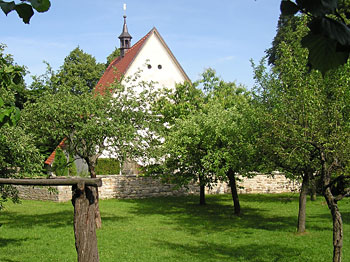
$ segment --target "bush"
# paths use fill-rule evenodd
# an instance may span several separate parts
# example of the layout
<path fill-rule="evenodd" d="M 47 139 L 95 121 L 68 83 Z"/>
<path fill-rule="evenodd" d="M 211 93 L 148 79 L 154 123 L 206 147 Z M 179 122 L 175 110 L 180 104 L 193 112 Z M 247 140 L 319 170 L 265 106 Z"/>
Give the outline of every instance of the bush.
<path fill-rule="evenodd" d="M 58 176 L 67 176 L 68 174 L 67 158 L 63 150 L 59 147 L 57 147 L 56 150 L 55 158 L 53 164 L 53 170 L 57 177 Z"/>
<path fill-rule="evenodd" d="M 73 154 L 70 154 L 69 157 L 69 176 L 78 176 L 77 167 L 75 163 Z"/>
<path fill-rule="evenodd" d="M 97 175 L 119 175 L 120 173 L 120 163 L 117 159 L 109 158 L 99 158 L 97 162 L 96 168 L 95 170 Z"/>

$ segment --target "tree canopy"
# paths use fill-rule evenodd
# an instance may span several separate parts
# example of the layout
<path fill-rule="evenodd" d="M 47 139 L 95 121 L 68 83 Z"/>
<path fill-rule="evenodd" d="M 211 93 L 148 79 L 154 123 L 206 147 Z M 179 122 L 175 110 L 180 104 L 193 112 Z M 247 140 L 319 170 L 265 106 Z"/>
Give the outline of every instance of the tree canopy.
<path fill-rule="evenodd" d="M 284 27 L 274 48 L 275 60 L 270 71 L 262 64 L 255 68 L 255 75 L 257 82 L 256 101 L 261 107 L 262 136 L 260 140 L 261 145 L 260 150 L 270 168 L 278 168 L 284 172 L 293 176 L 300 176 L 303 180 L 300 197 L 300 204 L 305 205 L 306 195 L 302 201 L 302 196 L 305 192 L 305 184 L 310 177 L 317 175 L 320 179 L 319 191 L 323 193 L 333 217 L 334 243 L 334 261 L 340 261 L 341 257 L 342 237 L 342 226 L 341 215 L 338 208 L 337 201 L 348 195 L 350 191 L 348 185 L 349 176 L 348 171 L 349 159 L 347 151 L 350 146 L 349 141 L 349 100 L 350 92 L 348 88 L 349 78 L 348 74 L 349 66 L 348 62 L 322 77 L 321 73 L 315 70 L 310 71 L 307 65 L 308 61 L 308 51 L 302 47 L 300 40 L 309 33 L 304 23 L 308 17 L 302 16 L 293 18 L 285 21 Z M 339 180 L 343 186 L 336 189 Z M 302 232 L 306 227 L 297 229 Z"/>

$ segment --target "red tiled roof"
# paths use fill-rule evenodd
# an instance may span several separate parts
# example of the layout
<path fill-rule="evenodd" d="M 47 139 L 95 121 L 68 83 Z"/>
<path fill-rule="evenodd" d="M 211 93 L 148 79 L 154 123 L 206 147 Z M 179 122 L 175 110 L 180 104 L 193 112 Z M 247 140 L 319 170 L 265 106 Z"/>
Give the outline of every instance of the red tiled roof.
<path fill-rule="evenodd" d="M 45 162 L 45 164 L 50 165 L 50 167 L 53 163 L 55 158 L 56 150 L 52 152 L 50 156 L 49 156 Z M 64 149 L 65 145 L 66 138 L 64 138 L 56 148 L 57 149 L 58 147 L 62 149 Z"/>
<path fill-rule="evenodd" d="M 106 87 L 112 84 L 116 79 L 119 80 L 124 75 L 131 64 L 139 52 L 146 40 L 151 34 L 155 29 L 154 27 L 152 30 L 136 43 L 129 49 L 125 53 L 124 57 L 119 57 L 112 61 L 100 79 L 95 88 L 95 93 L 103 94 Z"/>

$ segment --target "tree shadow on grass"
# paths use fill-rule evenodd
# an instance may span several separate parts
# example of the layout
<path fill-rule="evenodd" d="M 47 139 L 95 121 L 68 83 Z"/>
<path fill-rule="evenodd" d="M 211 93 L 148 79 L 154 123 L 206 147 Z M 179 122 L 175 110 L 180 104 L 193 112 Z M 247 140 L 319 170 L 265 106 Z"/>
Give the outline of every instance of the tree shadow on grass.
<path fill-rule="evenodd" d="M 192 234 L 198 234 L 203 228 L 208 232 L 216 232 L 222 230 L 226 230 L 238 228 L 267 230 L 272 231 L 282 231 L 295 232 L 297 220 L 297 216 L 282 216 L 270 215 L 267 209 L 261 208 L 243 207 L 242 214 L 239 218 L 233 214 L 233 209 L 232 204 L 228 204 L 228 202 L 222 201 L 222 197 L 211 197 L 207 199 L 207 205 L 201 206 L 197 205 L 198 197 L 189 197 L 184 197 L 154 198 L 134 200 L 123 200 L 134 203 L 129 212 L 137 216 L 150 216 L 159 214 L 167 218 L 162 223 L 168 224 L 173 226 L 177 226 L 180 230 L 184 230 L 188 231 Z"/>
<path fill-rule="evenodd" d="M 299 194 L 300 193 L 286 193 L 282 194 L 243 194 L 239 195 L 240 200 L 248 203 L 251 202 L 255 202 L 260 203 L 258 202 L 271 203 L 281 203 L 286 204 L 292 202 L 298 202 Z"/>
<path fill-rule="evenodd" d="M 20 245 L 24 242 L 33 240 L 37 240 L 37 238 L 27 238 L 29 237 L 23 238 L 4 238 L 0 237 L 0 248 L 5 247 L 9 245 L 16 245 L 16 246 Z"/>
<path fill-rule="evenodd" d="M 38 226 L 43 226 L 47 227 L 56 228 L 64 227 L 73 225 L 73 211 L 63 211 L 51 213 L 39 214 L 33 214 L 27 215 L 22 213 L 14 212 L 4 212 L 1 219 L 3 226 L 14 228 L 32 228 Z"/>
<path fill-rule="evenodd" d="M 203 261 L 216 261 L 221 262 L 225 261 L 254 262 L 271 262 L 307 261 L 307 259 L 299 257 L 303 250 L 299 248 L 286 247 L 278 244 L 270 245 L 265 244 L 243 245 L 235 245 L 233 244 L 229 245 L 217 244 L 204 241 L 197 242 L 194 244 L 185 244 L 173 243 L 163 240 L 154 240 L 155 244 L 166 249 L 172 249 L 181 254 L 185 254 L 191 257 L 195 257 Z"/>
<path fill-rule="evenodd" d="M 329 210 L 328 209 L 328 213 L 315 215 L 311 216 L 310 217 L 314 219 L 318 219 L 320 222 L 329 221 L 331 224 L 332 222 L 332 216 Z M 342 219 L 344 225 L 350 225 L 350 212 L 348 211 L 342 211 L 340 210 L 341 215 Z"/>
<path fill-rule="evenodd" d="M 26 215 L 22 213 L 12 212 L 5 212 L 3 213 L 0 221 L 4 227 L 15 228 L 32 228 L 38 226 L 53 228 L 72 227 L 74 219 L 74 214 L 73 210 L 71 211 L 67 210 L 65 211 L 55 212 L 51 213 Z M 117 216 L 112 214 L 104 213 L 102 211 L 102 221 L 112 221 L 124 219 L 123 217 Z"/>
<path fill-rule="evenodd" d="M 22 261 L 9 259 L 5 258 L 1 258 L 0 256 L 0 261 L 5 262 L 20 262 Z"/>

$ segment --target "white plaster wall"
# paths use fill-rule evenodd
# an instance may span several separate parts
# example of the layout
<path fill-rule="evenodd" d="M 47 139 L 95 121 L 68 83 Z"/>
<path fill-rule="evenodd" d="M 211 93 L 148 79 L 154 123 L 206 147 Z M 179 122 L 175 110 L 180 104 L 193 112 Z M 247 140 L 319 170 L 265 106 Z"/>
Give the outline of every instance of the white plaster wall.
<path fill-rule="evenodd" d="M 136 83 L 143 81 L 148 83 L 155 82 L 154 86 L 156 89 L 167 88 L 175 88 L 176 83 L 185 83 L 186 77 L 171 56 L 168 51 L 159 38 L 156 33 L 152 33 L 148 38 L 139 52 L 135 59 L 131 64 L 125 75 L 125 79 L 135 79 L 135 74 L 140 74 L 140 77 L 134 82 L 129 83 L 124 80 L 123 85 L 130 85 L 135 86 L 135 91 L 141 92 L 143 88 Z M 109 148 L 104 150 L 100 158 L 117 158 L 117 154 L 113 153 L 119 151 L 115 148 Z M 143 163 L 147 160 L 143 159 L 138 161 L 139 165 Z M 149 64 L 153 67 L 151 69 L 147 68 Z M 163 67 L 161 69 L 157 68 L 159 64 Z"/>
<path fill-rule="evenodd" d="M 131 77 L 140 70 L 141 70 L 140 76 L 139 80 L 147 82 L 153 81 L 158 83 L 154 85 L 157 88 L 174 88 L 176 83 L 183 83 L 186 79 L 185 77 L 162 43 L 158 36 L 153 32 L 148 38 L 137 56 L 126 73 L 125 77 Z M 162 69 L 158 69 L 158 65 L 162 65 Z M 147 66 L 148 64 L 152 66 L 151 70 Z"/>

